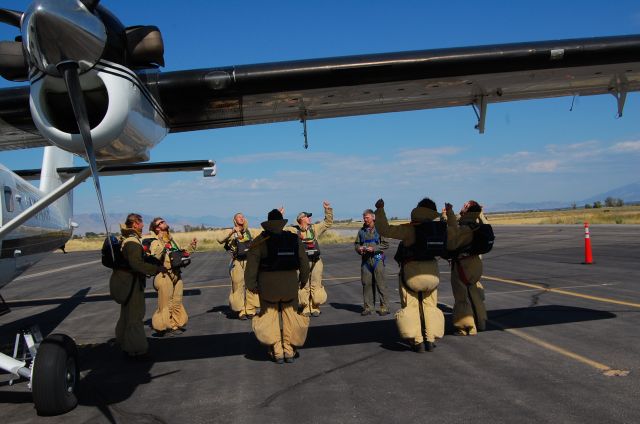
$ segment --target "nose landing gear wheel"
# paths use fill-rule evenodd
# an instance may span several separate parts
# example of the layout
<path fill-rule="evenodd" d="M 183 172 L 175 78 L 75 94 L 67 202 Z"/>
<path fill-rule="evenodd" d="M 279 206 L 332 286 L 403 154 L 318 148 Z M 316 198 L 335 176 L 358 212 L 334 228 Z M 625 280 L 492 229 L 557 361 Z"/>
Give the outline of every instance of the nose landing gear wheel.
<path fill-rule="evenodd" d="M 79 371 L 77 357 L 77 347 L 71 338 L 62 334 L 53 334 L 44 339 L 38 349 L 32 373 L 32 393 L 35 407 L 39 415 L 58 415 L 69 411 L 77 405 L 76 388 L 79 377 Z"/>

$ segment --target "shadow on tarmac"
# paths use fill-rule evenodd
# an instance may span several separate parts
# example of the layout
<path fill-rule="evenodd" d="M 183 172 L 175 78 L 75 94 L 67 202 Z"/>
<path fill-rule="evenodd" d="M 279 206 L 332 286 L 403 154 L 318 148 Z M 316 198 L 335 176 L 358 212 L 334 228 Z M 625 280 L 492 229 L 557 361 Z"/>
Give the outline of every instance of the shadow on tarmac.
<path fill-rule="evenodd" d="M 96 407 L 108 421 L 113 423 L 123 420 L 129 422 L 152 421 L 158 417 L 146 411 L 133 412 L 118 408 L 118 404 L 130 398 L 140 385 L 146 384 L 169 374 L 151 375 L 150 371 L 154 362 L 170 362 L 241 355 L 251 361 L 269 361 L 265 348 L 259 344 L 251 332 L 232 333 L 195 336 L 180 336 L 168 338 L 149 338 L 150 350 L 153 360 L 146 362 L 137 362 L 126 359 L 114 342 L 79 346 L 79 362 L 84 376 L 79 382 L 78 392 L 80 405 Z M 361 322 L 311 326 L 305 345 L 301 350 L 302 357 L 306 349 L 359 344 L 377 343 L 383 349 L 394 351 L 404 351 L 409 348 L 399 340 L 393 314 L 384 319 L 377 317 L 363 317 Z M 547 305 L 489 311 L 489 318 L 497 321 L 506 328 L 518 328 L 615 318 L 615 314 L 609 312 L 558 305 Z M 8 324 L 13 328 L 21 328 L 28 323 L 39 322 L 43 327 L 43 334 L 47 334 L 83 300 L 82 294 L 90 290 L 85 288 L 67 302 L 52 310 Z M 30 392 L 0 392 L 0 403 L 22 404 L 32 401 Z M 358 312 L 362 308 L 358 305 L 332 304 L 335 308 Z M 451 330 L 451 318 L 450 309 L 439 305 L 445 312 L 447 330 Z M 168 374 L 180 373 L 178 369 Z M 489 331 L 499 330 L 490 326 Z"/>
<path fill-rule="evenodd" d="M 363 306 L 354 304 L 342 303 L 331 302 L 330 305 L 332 308 L 340 310 L 345 310 L 350 312 L 359 313 L 363 310 Z"/>
<path fill-rule="evenodd" d="M 87 294 L 91 288 L 87 288 L 78 292 L 71 296 L 66 298 L 56 298 L 5 302 L 9 307 L 20 307 L 39 306 L 60 304 L 60 305 L 77 300 L 76 298 L 80 297 L 82 302 L 80 303 L 88 303 L 108 301 L 113 302 L 113 300 L 110 295 L 106 294 L 102 295 L 93 295 L 87 296 Z M 197 296 L 202 294 L 201 289 L 185 289 L 182 296 Z M 150 299 L 157 298 L 157 292 L 145 292 L 145 298 Z"/>
<path fill-rule="evenodd" d="M 520 328 L 544 326 L 549 325 L 598 320 L 615 318 L 616 314 L 606 311 L 560 305 L 543 305 L 541 306 L 493 310 L 488 311 L 488 319 L 497 321 L 506 328 Z M 489 328 L 489 330 L 497 330 L 497 328 Z"/>
<path fill-rule="evenodd" d="M 0 341 L 5 343 L 10 341 L 12 345 L 15 340 L 15 336 L 19 331 L 27 329 L 34 325 L 38 325 L 43 336 L 45 337 L 50 333 L 77 307 L 86 301 L 86 296 L 90 289 L 90 287 L 80 290 L 70 297 L 62 301 L 58 300 L 59 305 L 55 308 L 8 323 L 1 326 L 0 335 Z"/>

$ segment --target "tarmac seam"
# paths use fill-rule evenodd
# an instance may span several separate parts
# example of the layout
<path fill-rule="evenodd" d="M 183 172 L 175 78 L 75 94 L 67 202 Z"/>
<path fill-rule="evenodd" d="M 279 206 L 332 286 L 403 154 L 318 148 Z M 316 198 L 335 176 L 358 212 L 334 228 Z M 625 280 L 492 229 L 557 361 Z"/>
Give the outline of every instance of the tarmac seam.
<path fill-rule="evenodd" d="M 547 287 L 542 285 L 495 277 L 483 275 L 481 278 L 492 281 L 505 283 L 527 287 L 544 291 L 592 300 L 605 303 L 609 303 L 640 308 L 640 304 L 636 303 L 601 297 L 578 293 L 555 288 Z"/>
<path fill-rule="evenodd" d="M 276 392 L 270 396 L 266 398 L 264 402 L 260 404 L 260 407 L 263 408 L 267 407 L 280 396 L 305 384 L 322 377 L 353 365 L 367 360 L 384 353 L 384 351 L 381 351 L 349 362 L 334 368 L 327 370 L 321 372 L 308 377 L 286 388 Z"/>

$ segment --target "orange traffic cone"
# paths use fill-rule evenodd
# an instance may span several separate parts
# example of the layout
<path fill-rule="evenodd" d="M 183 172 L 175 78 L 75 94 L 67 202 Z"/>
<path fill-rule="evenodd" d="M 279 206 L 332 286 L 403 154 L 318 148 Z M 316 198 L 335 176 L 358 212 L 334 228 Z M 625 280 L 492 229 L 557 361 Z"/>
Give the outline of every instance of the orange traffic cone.
<path fill-rule="evenodd" d="M 589 226 L 588 222 L 584 222 L 585 240 L 585 259 L 584 264 L 592 264 L 593 262 L 591 243 L 590 236 Z"/>

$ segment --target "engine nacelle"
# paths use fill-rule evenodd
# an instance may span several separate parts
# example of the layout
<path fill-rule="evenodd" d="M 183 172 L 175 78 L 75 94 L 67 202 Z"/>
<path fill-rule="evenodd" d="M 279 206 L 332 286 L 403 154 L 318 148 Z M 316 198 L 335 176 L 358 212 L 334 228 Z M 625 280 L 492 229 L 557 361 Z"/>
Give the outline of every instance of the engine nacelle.
<path fill-rule="evenodd" d="M 96 158 L 97 162 L 139 162 L 149 160 L 149 151 L 167 135 L 168 129 L 161 107 L 136 74 L 124 66 L 102 60 L 91 70 L 81 75 L 80 80 L 87 108 Z M 34 123 L 42 135 L 58 147 L 86 158 L 83 142 L 80 135 L 63 79 L 38 73 L 31 78 L 30 107 Z"/>

